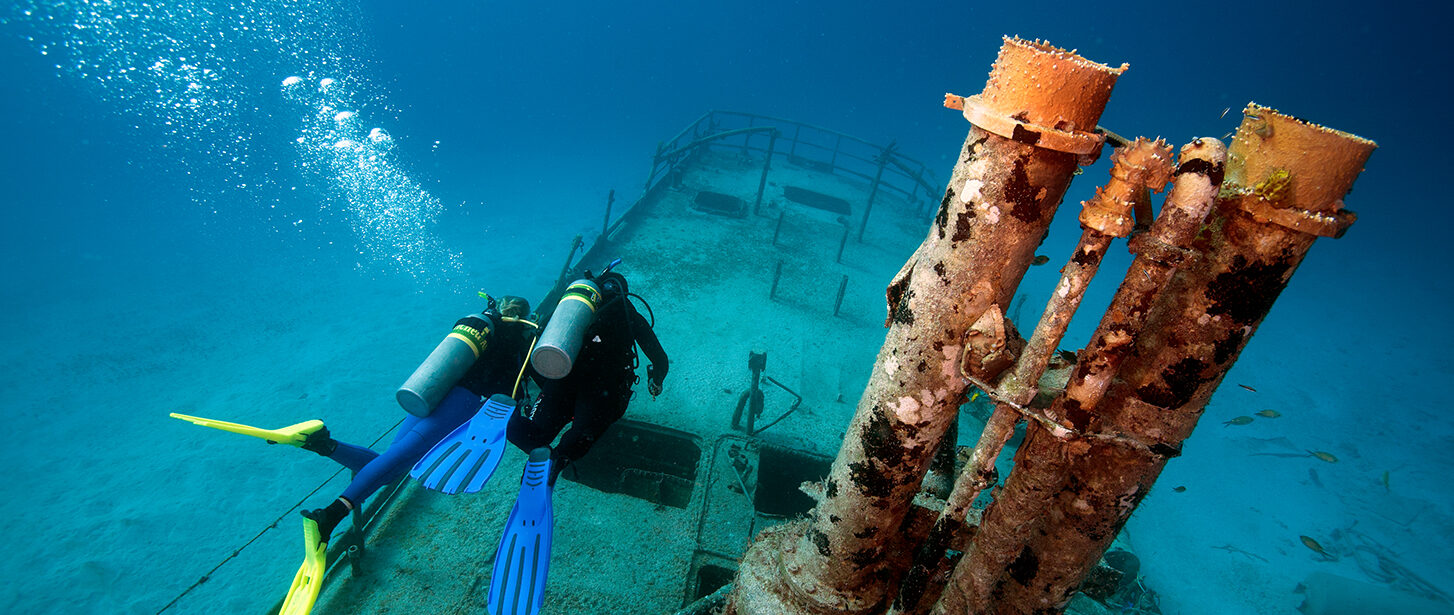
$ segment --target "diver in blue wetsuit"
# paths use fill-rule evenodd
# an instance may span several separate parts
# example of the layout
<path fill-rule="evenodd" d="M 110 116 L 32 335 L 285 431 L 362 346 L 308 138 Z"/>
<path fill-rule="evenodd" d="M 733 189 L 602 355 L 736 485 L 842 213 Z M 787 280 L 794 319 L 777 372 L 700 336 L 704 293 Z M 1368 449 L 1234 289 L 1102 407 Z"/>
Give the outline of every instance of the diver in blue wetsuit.
<path fill-rule="evenodd" d="M 336 526 L 358 505 L 384 485 L 404 475 L 442 441 L 449 443 L 457 438 L 480 440 L 478 448 L 450 458 L 442 477 L 431 474 L 424 485 L 452 492 L 466 482 L 464 490 L 478 489 L 500 459 L 498 454 L 484 455 L 503 446 L 506 419 L 515 413 L 517 387 L 525 366 L 535 323 L 527 319 L 531 308 L 524 298 L 504 297 L 497 302 L 490 299 L 487 311 L 460 319 L 451 332 L 397 393 L 400 405 L 409 413 L 385 453 L 334 440 L 322 420 L 311 420 L 275 430 L 174 413 L 170 416 L 204 426 L 263 439 L 270 443 L 301 447 L 332 459 L 357 473 L 342 494 L 324 508 L 303 511 L 305 556 L 278 614 L 283 615 L 307 615 L 312 609 L 326 571 L 327 545 Z M 497 428 L 494 438 L 477 439 L 474 425 Z M 467 464 L 473 469 L 454 479 L 453 471 Z M 448 454 L 461 453 L 458 446 L 449 446 Z"/>
<path fill-rule="evenodd" d="M 356 475 L 340 496 L 325 508 L 304 511 L 303 515 L 317 523 L 321 542 L 327 542 L 333 530 L 351 510 L 384 485 L 407 473 L 431 448 L 476 414 L 484 399 L 494 394 L 512 395 L 527 352 L 530 336 L 527 326 L 519 322 L 530 314 L 530 305 L 524 298 L 507 296 L 501 298 L 493 309 L 461 319 L 455 327 L 467 326 L 488 336 L 472 366 L 427 416 L 408 415 L 389 446 L 382 455 L 368 448 L 331 439 L 325 427 L 309 437 L 302 447 L 327 457 L 354 471 Z"/>

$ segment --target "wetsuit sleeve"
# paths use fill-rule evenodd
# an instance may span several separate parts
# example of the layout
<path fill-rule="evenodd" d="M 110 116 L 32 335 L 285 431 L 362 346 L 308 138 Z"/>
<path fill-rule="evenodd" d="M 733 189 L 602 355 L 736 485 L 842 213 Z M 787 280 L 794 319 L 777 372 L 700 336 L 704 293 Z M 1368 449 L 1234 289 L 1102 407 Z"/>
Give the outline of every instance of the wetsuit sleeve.
<path fill-rule="evenodd" d="M 651 326 L 641 314 L 633 309 L 631 315 L 633 319 L 632 329 L 636 337 L 636 342 L 646 355 L 651 364 L 653 373 L 658 381 L 664 380 L 668 370 L 668 358 Z"/>

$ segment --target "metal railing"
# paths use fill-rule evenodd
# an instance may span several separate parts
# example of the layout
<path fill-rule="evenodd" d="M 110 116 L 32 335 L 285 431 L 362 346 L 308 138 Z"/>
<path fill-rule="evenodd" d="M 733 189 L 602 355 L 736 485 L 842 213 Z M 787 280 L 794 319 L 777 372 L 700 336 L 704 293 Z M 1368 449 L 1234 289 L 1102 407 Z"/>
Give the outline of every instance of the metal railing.
<path fill-rule="evenodd" d="M 859 227 L 860 241 L 869 215 L 879 194 L 893 195 L 910 206 L 912 215 L 923 214 L 934 203 L 942 189 L 933 172 L 918 161 L 899 152 L 894 142 L 884 146 L 841 132 L 802 122 L 770 116 L 731 111 L 712 110 L 703 114 L 669 140 L 659 143 L 640 198 L 612 221 L 608 212 L 601 236 L 608 237 L 618 229 L 634 205 L 644 201 L 667 182 L 679 178 L 674 173 L 681 164 L 707 149 L 736 149 L 745 155 L 764 158 L 764 177 L 776 158 L 782 158 L 792 164 L 832 174 L 855 178 L 869 185 L 869 195 Z"/>
<path fill-rule="evenodd" d="M 712 110 L 705 113 L 671 140 L 659 145 L 646 188 L 653 188 L 653 182 L 662 176 L 661 167 L 669 168 L 682 160 L 683 141 L 702 142 L 704 136 L 715 136 L 735 130 L 768 126 L 776 128 L 787 143 L 774 151 L 775 155 L 785 156 L 792 163 L 811 167 L 825 172 L 856 177 L 869 183 L 877 182 L 880 190 L 896 194 L 905 202 L 914 203 L 937 197 L 940 188 L 932 172 L 920 162 L 899 152 L 894 143 L 884 146 L 841 132 L 802 122 L 770 116 L 731 111 Z M 747 134 L 738 146 L 744 154 L 770 151 L 754 141 L 759 133 Z"/>

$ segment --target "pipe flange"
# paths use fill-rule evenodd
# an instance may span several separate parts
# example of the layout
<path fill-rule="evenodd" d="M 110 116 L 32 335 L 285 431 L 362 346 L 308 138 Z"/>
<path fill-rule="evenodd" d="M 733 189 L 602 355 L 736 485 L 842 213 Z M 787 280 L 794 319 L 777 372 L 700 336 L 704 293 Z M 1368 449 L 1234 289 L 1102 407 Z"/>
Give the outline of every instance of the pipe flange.
<path fill-rule="evenodd" d="M 1322 237 L 1340 238 L 1357 219 L 1355 212 L 1344 209 L 1341 200 L 1336 201 L 1332 208 L 1334 213 L 1326 214 L 1313 211 L 1291 208 L 1280 208 L 1254 193 L 1247 193 L 1237 196 L 1237 207 L 1250 215 L 1260 223 L 1272 223 L 1289 229 Z"/>
<path fill-rule="evenodd" d="M 1135 221 L 1131 213 L 1135 203 L 1109 197 L 1103 187 L 1097 187 L 1095 196 L 1086 203 L 1079 216 L 1080 224 L 1111 237 L 1124 237 L 1130 234 L 1134 228 Z"/>
<path fill-rule="evenodd" d="M 993 134 L 1022 143 L 1050 150 L 1093 158 L 1098 154 L 1105 140 L 1105 135 L 1094 132 L 1061 129 L 1040 125 L 1003 114 L 982 103 L 978 96 L 964 97 L 946 93 L 944 107 L 963 111 L 963 116 L 973 125 Z"/>

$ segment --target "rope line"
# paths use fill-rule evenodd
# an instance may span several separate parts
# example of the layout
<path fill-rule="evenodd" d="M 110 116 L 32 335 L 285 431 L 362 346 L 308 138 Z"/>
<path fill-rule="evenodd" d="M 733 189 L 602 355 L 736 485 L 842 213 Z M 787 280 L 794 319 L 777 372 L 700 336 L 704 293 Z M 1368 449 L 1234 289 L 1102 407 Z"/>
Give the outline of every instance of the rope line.
<path fill-rule="evenodd" d="M 225 564 L 239 556 L 243 551 L 270 531 L 277 528 L 279 523 L 341 474 L 346 468 L 341 467 L 301 499 L 280 515 L 267 527 L 262 530 L 215 565 L 190 586 L 184 590 L 163 607 L 157 611 L 158 615 L 170 609 L 192 591 L 210 579 L 212 575 Z M 370 450 L 401 425 L 404 419 L 402 418 L 372 442 L 369 446 Z"/>

